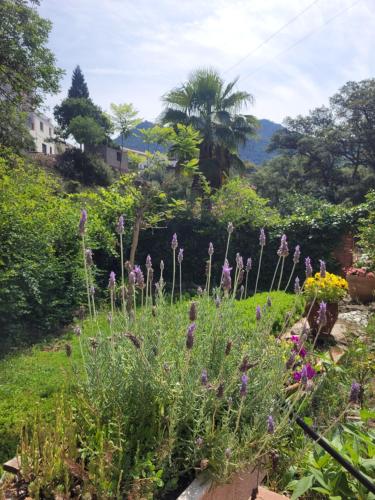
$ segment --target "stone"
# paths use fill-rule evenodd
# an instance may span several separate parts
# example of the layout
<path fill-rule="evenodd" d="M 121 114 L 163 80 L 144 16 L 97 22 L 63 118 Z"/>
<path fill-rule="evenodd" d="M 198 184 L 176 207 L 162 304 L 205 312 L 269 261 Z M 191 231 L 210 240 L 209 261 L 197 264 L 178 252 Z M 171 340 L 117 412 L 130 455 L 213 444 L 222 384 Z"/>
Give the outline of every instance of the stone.
<path fill-rule="evenodd" d="M 4 471 L 12 474 L 16 474 L 16 475 L 20 473 L 21 463 L 21 458 L 19 457 L 14 457 L 14 458 L 10 460 L 3 464 L 3 469 Z"/>
<path fill-rule="evenodd" d="M 289 498 L 289 497 L 280 494 L 272 491 L 262 486 L 260 486 L 258 490 L 258 494 L 256 498 L 258 500 L 285 500 Z"/>
<path fill-rule="evenodd" d="M 346 352 L 346 348 L 343 346 L 332 346 L 329 351 L 332 361 L 336 364 L 338 363 L 341 358 L 345 353 Z"/>

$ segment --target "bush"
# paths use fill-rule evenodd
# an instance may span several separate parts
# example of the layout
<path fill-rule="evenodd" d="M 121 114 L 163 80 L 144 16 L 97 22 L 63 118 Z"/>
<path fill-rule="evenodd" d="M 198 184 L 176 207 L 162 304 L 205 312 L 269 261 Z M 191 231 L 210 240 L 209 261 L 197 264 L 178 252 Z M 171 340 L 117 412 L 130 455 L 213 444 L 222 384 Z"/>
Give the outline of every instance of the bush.
<path fill-rule="evenodd" d="M 81 269 L 81 252 L 77 235 L 76 211 L 70 201 L 63 196 L 59 184 L 50 176 L 24 160 L 3 150 L 0 159 L 0 312 L 1 352 L 11 345 L 15 345 L 17 340 L 32 341 L 40 333 L 52 332 L 71 318 L 71 313 L 80 301 L 83 283 Z"/>
<path fill-rule="evenodd" d="M 67 149 L 58 159 L 56 170 L 66 179 L 77 181 L 84 185 L 89 186 L 97 185 L 102 186 L 109 186 L 113 181 L 114 175 L 112 170 L 101 158 L 85 153 L 78 149 Z"/>

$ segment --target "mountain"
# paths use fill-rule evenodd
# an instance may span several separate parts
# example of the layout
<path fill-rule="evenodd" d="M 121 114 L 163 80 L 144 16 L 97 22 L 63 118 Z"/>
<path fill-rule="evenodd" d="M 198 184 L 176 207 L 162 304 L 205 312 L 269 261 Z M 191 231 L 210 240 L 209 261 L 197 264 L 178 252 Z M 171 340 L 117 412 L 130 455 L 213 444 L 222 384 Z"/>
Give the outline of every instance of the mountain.
<path fill-rule="evenodd" d="M 282 127 L 281 125 L 266 119 L 260 119 L 259 122 L 260 125 L 257 136 L 255 139 L 248 140 L 245 146 L 241 147 L 239 153 L 242 160 L 247 160 L 259 165 L 276 155 L 273 153 L 267 153 L 266 150 L 273 134 Z M 124 142 L 124 146 L 130 149 L 141 151 L 147 150 L 151 152 L 159 151 L 163 151 L 163 147 L 156 144 L 147 144 L 143 141 L 143 137 L 139 130 L 152 128 L 154 124 L 148 121 L 143 121 L 136 129 L 133 134 L 128 137 Z M 121 140 L 119 136 L 115 141 L 117 144 L 121 144 Z"/>

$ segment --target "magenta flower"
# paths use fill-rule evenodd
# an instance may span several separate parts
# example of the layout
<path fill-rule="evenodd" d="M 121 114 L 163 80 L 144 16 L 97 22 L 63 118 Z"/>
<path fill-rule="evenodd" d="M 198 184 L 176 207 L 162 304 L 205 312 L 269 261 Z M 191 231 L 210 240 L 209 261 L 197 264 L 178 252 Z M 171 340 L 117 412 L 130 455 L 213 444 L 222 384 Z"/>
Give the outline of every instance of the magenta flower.
<path fill-rule="evenodd" d="M 118 220 L 118 222 L 116 228 L 117 233 L 121 235 L 122 234 L 124 233 L 124 217 L 121 215 Z"/>
<path fill-rule="evenodd" d="M 112 271 L 111 271 L 109 279 L 109 283 L 108 285 L 109 289 L 114 290 L 116 284 L 115 273 Z"/>
<path fill-rule="evenodd" d="M 176 250 L 178 246 L 177 234 L 175 233 L 174 232 L 172 239 L 171 246 L 172 250 Z"/>
<path fill-rule="evenodd" d="M 316 375 L 316 371 L 311 367 L 312 366 L 308 363 L 303 366 L 301 371 L 297 371 L 293 373 L 293 377 L 295 381 L 301 381 L 305 383 L 306 383 L 306 381 L 311 379 L 315 377 Z"/>
<path fill-rule="evenodd" d="M 214 252 L 214 248 L 212 243 L 211 242 L 209 243 L 208 254 L 210 256 L 212 256 Z"/>
<path fill-rule="evenodd" d="M 306 257 L 305 260 L 305 264 L 306 276 L 307 278 L 312 276 L 313 270 L 310 257 Z"/>
<path fill-rule="evenodd" d="M 224 265 L 223 268 L 223 273 L 222 284 L 223 288 L 227 291 L 229 291 L 231 287 L 231 274 L 230 274 L 232 269 L 229 265 L 228 261 L 226 260 Z"/>
<path fill-rule="evenodd" d="M 242 375 L 241 380 L 240 395 L 241 397 L 245 397 L 247 393 L 248 387 L 247 389 L 248 382 L 248 378 L 246 374 Z"/>
<path fill-rule="evenodd" d="M 298 344 L 299 342 L 299 336 L 297 335 L 292 335 L 290 338 L 291 342 L 295 343 L 293 344 Z"/>
<path fill-rule="evenodd" d="M 321 278 L 325 278 L 326 276 L 326 266 L 325 261 L 321 260 L 319 260 L 320 264 L 320 274 Z"/>
<path fill-rule="evenodd" d="M 85 227 L 87 220 L 87 211 L 84 209 L 82 209 L 81 212 L 81 217 L 79 223 L 79 227 L 78 227 L 80 236 L 83 236 L 85 232 Z"/>
<path fill-rule="evenodd" d="M 183 260 L 183 251 L 185 251 L 181 248 L 180 248 L 177 259 L 179 264 L 181 264 Z"/>
<path fill-rule="evenodd" d="M 278 249 L 277 253 L 279 256 L 284 258 L 288 256 L 289 255 L 289 251 L 288 247 L 287 238 L 285 234 L 283 234 L 281 238 L 280 245 L 279 249 Z"/>
<path fill-rule="evenodd" d="M 260 231 L 259 243 L 261 247 L 264 247 L 266 243 L 266 237 L 265 232 L 263 227 Z"/>

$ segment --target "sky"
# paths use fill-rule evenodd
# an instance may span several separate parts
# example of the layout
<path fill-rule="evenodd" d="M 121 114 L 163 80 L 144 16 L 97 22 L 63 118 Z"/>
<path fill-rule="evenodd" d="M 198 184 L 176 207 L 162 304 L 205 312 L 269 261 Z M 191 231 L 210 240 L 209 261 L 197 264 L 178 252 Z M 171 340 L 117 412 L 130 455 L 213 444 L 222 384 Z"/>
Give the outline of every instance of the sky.
<path fill-rule="evenodd" d="M 53 106 L 66 96 L 74 67 L 79 64 L 83 70 L 93 101 L 108 112 L 111 103 L 132 102 L 143 119 L 154 121 L 162 110 L 161 96 L 187 79 L 191 71 L 200 67 L 212 67 L 218 70 L 226 81 L 239 76 L 237 89 L 251 92 L 256 102 L 245 111 L 260 118 L 266 118 L 279 123 L 287 116 L 306 114 L 311 109 L 328 103 L 328 98 L 348 81 L 375 77 L 375 0 L 42 0 L 38 12 L 53 23 L 49 44 L 56 56 L 57 64 L 67 72 L 62 81 L 60 94 L 48 98 L 46 113 L 52 115 Z"/>

